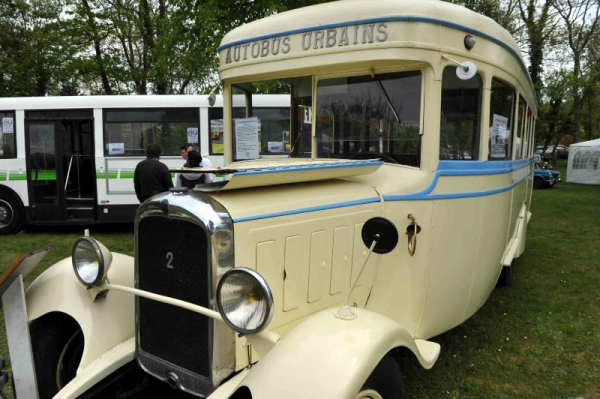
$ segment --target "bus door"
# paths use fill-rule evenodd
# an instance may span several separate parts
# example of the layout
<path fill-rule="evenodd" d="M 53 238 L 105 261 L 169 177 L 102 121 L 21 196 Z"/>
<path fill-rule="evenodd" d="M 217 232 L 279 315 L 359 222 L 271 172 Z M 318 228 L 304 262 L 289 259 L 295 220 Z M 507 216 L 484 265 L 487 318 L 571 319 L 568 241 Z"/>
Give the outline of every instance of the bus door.
<path fill-rule="evenodd" d="M 66 110 L 64 111 L 30 111 L 26 113 L 26 137 L 28 176 L 31 221 L 35 222 L 54 221 L 77 222 L 90 222 L 96 220 L 96 182 L 93 145 L 93 119 L 91 110 Z"/>

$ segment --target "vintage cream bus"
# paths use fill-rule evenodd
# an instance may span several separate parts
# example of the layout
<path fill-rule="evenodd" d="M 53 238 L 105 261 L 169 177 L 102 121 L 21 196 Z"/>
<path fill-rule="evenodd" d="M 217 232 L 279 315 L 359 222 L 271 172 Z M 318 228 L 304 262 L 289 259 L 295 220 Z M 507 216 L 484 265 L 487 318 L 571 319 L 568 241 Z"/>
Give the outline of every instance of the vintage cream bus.
<path fill-rule="evenodd" d="M 129 372 L 153 387 L 153 394 L 170 385 L 175 392 L 209 398 L 403 398 L 401 367 L 393 355 L 401 349 L 411 351 L 425 369 L 433 366 L 441 350 L 433 337 L 464 322 L 484 304 L 502 273 L 524 251 L 532 187 L 532 149 L 536 107 L 533 87 L 515 40 L 494 21 L 458 6 L 439 1 L 411 0 L 354 1 L 350 0 L 297 9 L 247 24 L 225 35 L 219 50 L 224 106 L 224 181 L 160 194 L 141 205 L 135 223 L 135 259 L 108 250 L 89 236 L 75 242 L 72 257 L 56 264 L 34 281 L 24 295 L 16 279 L 11 313 L 26 315 L 7 324 L 17 392 L 40 389 L 40 396 L 73 397 L 126 388 Z M 275 160 L 260 159 L 257 148 L 259 116 L 252 112 L 251 94 L 265 89 L 291 95 L 290 137 L 292 158 Z M 246 96 L 244 116 L 232 113 L 233 95 Z"/>

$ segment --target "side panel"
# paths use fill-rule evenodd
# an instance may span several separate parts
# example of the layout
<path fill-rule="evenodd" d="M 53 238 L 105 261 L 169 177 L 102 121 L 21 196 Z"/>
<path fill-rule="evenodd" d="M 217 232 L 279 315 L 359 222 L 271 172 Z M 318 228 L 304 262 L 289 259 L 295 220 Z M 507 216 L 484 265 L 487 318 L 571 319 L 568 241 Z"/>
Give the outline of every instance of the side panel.
<path fill-rule="evenodd" d="M 422 316 L 430 273 L 430 260 L 433 234 L 432 219 L 433 201 L 386 201 L 384 217 L 390 220 L 397 228 L 399 235 L 399 241 L 395 249 L 390 253 L 381 257 L 381 263 L 373 289 L 366 308 L 384 315 L 396 321 L 414 336 L 417 336 L 417 329 Z M 406 229 L 411 223 L 408 214 L 414 215 L 422 230 L 418 235 L 417 247 L 413 257 L 408 252 L 408 243 Z"/>
<path fill-rule="evenodd" d="M 467 302 L 473 275 L 477 261 L 481 225 L 483 201 L 482 197 L 435 201 L 433 207 L 433 237 L 432 244 L 431 269 L 423 317 L 419 327 L 418 336 L 427 337 L 436 335 L 463 321 L 463 311 Z"/>
<path fill-rule="evenodd" d="M 508 192 L 491 196 L 483 197 L 483 216 L 478 260 L 472 281 L 469 299 L 464 316 L 464 320 L 474 314 L 484 303 L 495 286 L 497 280 L 502 268 L 501 262 L 505 249 L 506 236 L 508 231 L 509 220 L 507 216 L 510 211 L 510 193 Z"/>

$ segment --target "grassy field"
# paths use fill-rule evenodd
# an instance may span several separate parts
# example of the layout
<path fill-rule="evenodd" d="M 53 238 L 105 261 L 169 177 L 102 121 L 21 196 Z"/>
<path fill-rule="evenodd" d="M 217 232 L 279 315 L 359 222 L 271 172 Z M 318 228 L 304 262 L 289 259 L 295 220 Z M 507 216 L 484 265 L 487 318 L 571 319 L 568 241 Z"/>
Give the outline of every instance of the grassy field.
<path fill-rule="evenodd" d="M 534 397 L 589 398 L 600 397 L 600 187 L 561 183 L 554 189 L 538 190 L 534 192 L 532 208 L 533 216 L 529 226 L 526 252 L 514 263 L 513 280 L 511 287 L 496 289 L 482 309 L 464 324 L 434 339 L 442 345 L 442 355 L 432 370 L 425 371 L 409 357 L 403 358 L 403 371 L 407 393 L 410 398 L 501 397 Z M 79 229 L 31 229 L 11 237 L 0 237 L 0 270 L 4 270 L 18 254 L 32 251 L 45 245 L 51 245 L 53 250 L 40 266 L 35 274 L 70 254 L 72 242 L 82 234 Z M 93 235 L 114 251 L 133 254 L 133 236 L 131 228 L 104 227 L 92 230 Z M 8 357 L 2 318 L 0 354 Z"/>

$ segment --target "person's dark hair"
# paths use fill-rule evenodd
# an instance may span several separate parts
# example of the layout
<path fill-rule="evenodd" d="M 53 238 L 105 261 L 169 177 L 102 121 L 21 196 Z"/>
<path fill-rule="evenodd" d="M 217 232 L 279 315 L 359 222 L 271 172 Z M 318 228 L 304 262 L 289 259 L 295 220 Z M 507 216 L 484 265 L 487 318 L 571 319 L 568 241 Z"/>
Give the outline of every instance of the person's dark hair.
<path fill-rule="evenodd" d="M 146 151 L 147 158 L 155 159 L 161 156 L 161 148 L 159 145 L 155 144 L 149 144 Z"/>
<path fill-rule="evenodd" d="M 188 146 L 186 145 L 182 145 L 180 149 L 182 150 L 186 150 L 187 151 Z"/>
<path fill-rule="evenodd" d="M 202 160 L 202 158 L 200 154 L 196 151 L 194 150 L 190 150 L 192 151 L 188 151 L 188 167 L 192 168 L 199 167 Z"/>

